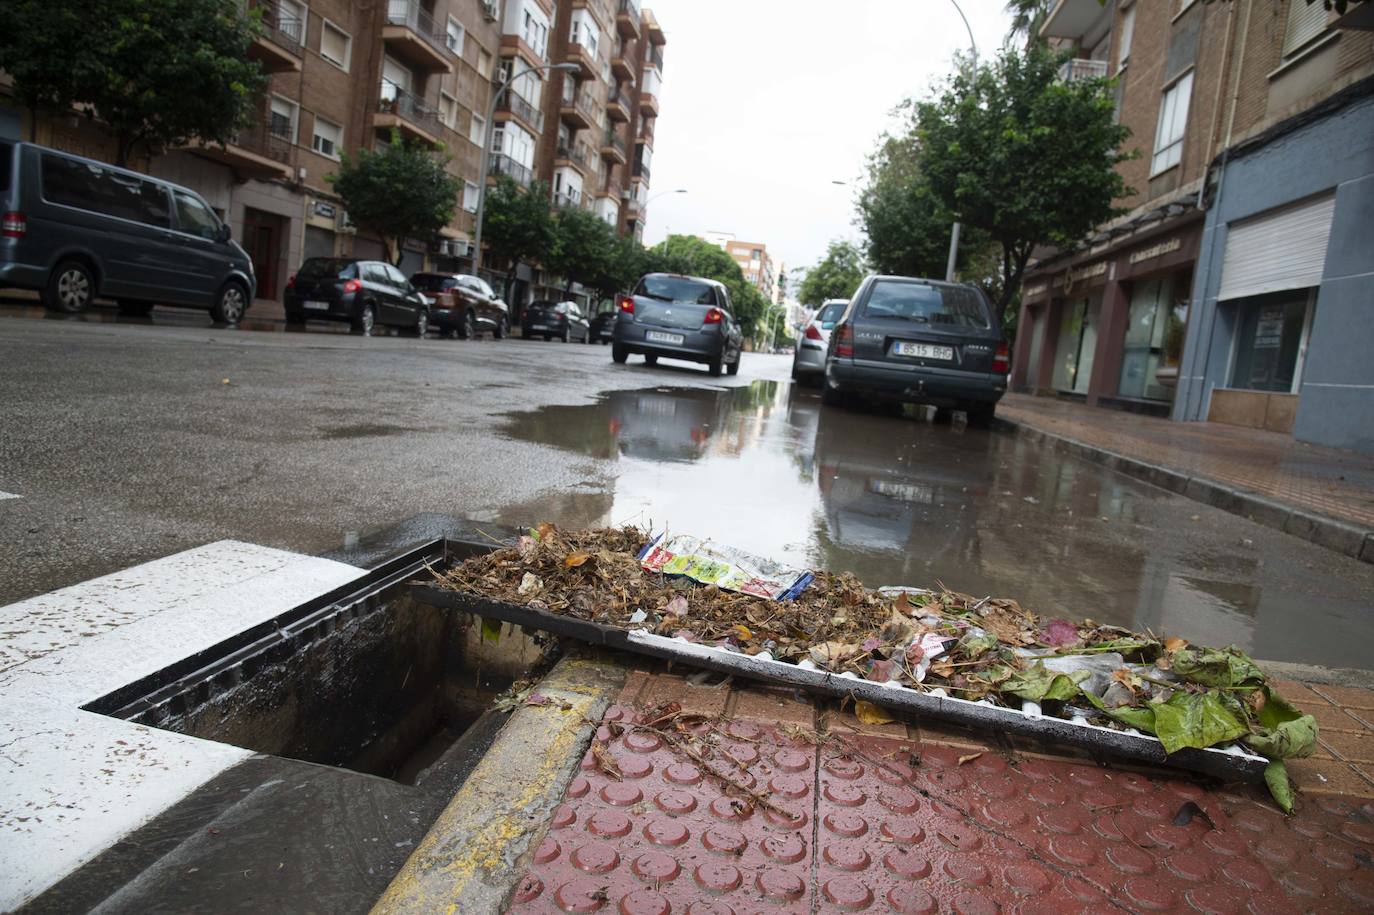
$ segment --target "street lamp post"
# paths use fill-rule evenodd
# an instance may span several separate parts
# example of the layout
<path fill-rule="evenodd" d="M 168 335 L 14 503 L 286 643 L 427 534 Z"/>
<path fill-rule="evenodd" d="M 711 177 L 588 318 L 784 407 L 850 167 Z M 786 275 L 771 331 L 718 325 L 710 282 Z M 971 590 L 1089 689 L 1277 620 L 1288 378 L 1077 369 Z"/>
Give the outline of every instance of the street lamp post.
<path fill-rule="evenodd" d="M 956 266 L 961 230 L 961 224 L 957 220 L 952 224 L 950 245 L 947 264 L 946 281 L 953 282 L 955 278 Z M 973 67 L 977 69 L 978 54 L 975 40 L 967 19 L 956 0 L 951 0 L 964 23 L 970 39 Z"/>
<path fill-rule="evenodd" d="M 511 87 L 515 80 L 529 74 L 544 71 L 576 71 L 580 69 L 579 65 L 571 63 L 535 66 L 525 70 L 517 77 L 512 68 L 512 80 L 498 84 L 492 94 L 484 127 L 480 168 L 476 214 L 476 223 L 474 231 L 473 274 L 478 275 L 482 262 L 482 236 L 487 180 L 490 161 L 492 133 L 494 129 L 494 115 L 501 98 Z"/>

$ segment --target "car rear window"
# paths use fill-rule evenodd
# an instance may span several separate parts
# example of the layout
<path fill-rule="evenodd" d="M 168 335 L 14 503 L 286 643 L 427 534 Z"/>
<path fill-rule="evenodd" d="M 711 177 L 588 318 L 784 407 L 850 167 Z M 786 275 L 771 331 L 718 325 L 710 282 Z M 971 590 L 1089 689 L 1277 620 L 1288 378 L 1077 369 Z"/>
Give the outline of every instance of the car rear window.
<path fill-rule="evenodd" d="M 153 182 L 95 164 L 52 154 L 43 154 L 41 176 L 43 198 L 52 203 L 165 228 L 171 227 L 171 202 L 165 188 Z"/>
<path fill-rule="evenodd" d="M 864 317 L 900 319 L 937 325 L 977 328 L 990 327 L 982 297 L 971 288 L 959 286 L 938 286 L 921 282 L 879 281 L 873 287 L 864 308 Z"/>
<path fill-rule="evenodd" d="M 411 276 L 410 281 L 415 288 L 423 292 L 441 292 L 452 288 L 459 284 L 455 277 L 443 275 L 418 273 Z"/>
<path fill-rule="evenodd" d="M 0 193 L 9 191 L 11 184 L 11 176 L 14 148 L 13 144 L 5 142 L 0 142 Z"/>
<path fill-rule="evenodd" d="M 684 277 L 664 276 L 646 276 L 641 280 L 635 294 L 674 303 L 691 304 L 718 305 L 715 289 L 712 285 Z"/>
<path fill-rule="evenodd" d="M 346 259 L 336 258 L 313 258 L 306 260 L 298 272 L 298 278 L 315 280 L 328 279 L 350 279 L 357 278 L 355 262 Z"/>
<path fill-rule="evenodd" d="M 842 302 L 836 302 L 824 306 L 816 316 L 815 321 L 824 324 L 832 324 L 838 321 L 848 303 Z"/>

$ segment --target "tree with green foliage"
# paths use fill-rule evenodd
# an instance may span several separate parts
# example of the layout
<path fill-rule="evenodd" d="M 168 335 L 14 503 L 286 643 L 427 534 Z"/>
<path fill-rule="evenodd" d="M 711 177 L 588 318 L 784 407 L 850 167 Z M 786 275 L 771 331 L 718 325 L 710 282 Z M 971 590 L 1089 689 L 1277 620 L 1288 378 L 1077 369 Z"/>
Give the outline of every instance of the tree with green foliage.
<path fill-rule="evenodd" d="M 615 253 L 615 232 L 604 220 L 587 210 L 576 207 L 563 207 L 556 211 L 553 218 L 553 240 L 542 262 L 545 268 L 565 279 L 565 294 L 570 296 L 574 282 L 591 285 L 607 272 L 609 261 Z"/>
<path fill-rule="evenodd" d="M 354 156 L 343 152 L 338 170 L 325 177 L 342 199 L 352 221 L 358 226 L 379 235 L 394 263 L 399 264 L 406 239 L 432 241 L 453 216 L 458 192 L 462 191 L 462 181 L 445 170 L 447 158 L 403 142 L 397 132 L 393 131 L 390 141 L 381 151 L 362 149 Z"/>
<path fill-rule="evenodd" d="M 1034 247 L 1042 245 L 1073 246 L 1099 224 L 1122 212 L 1114 202 L 1132 192 L 1114 166 L 1136 154 L 1122 150 L 1130 131 L 1116 122 L 1109 80 L 1085 79 L 1062 84 L 1056 76 L 1065 56 L 1033 44 L 1024 51 L 1005 49 L 994 62 L 958 72 L 936 98 L 916 105 L 914 123 L 922 173 L 939 205 L 967 226 L 982 231 L 1000 251 L 1003 286 L 995 307 L 1004 317 L 1019 294 L 1020 283 Z"/>
<path fill-rule="evenodd" d="M 526 191 L 511 177 L 502 174 L 488 191 L 485 201 L 483 224 L 483 239 L 491 254 L 509 261 L 505 293 L 507 297 L 519 265 L 525 262 L 545 262 L 554 243 L 554 223 L 549 206 L 549 191 L 546 183 L 536 182 Z"/>
<path fill-rule="evenodd" d="M 866 271 L 863 254 L 855 245 L 845 241 L 832 241 L 829 245 L 826 255 L 812 267 L 807 269 L 800 283 L 797 297 L 801 304 L 813 309 L 819 308 L 825 300 L 840 298 L 847 299 L 852 295 L 864 278 Z"/>
<path fill-rule="evenodd" d="M 642 275 L 647 272 L 646 265 L 648 255 L 642 244 L 631 235 L 622 236 L 612 233 L 611 248 L 608 256 L 599 266 L 599 270 L 589 279 L 582 281 L 605 297 L 610 297 L 622 292 L 628 292 Z"/>
<path fill-rule="evenodd" d="M 1013 19 L 1005 43 L 1010 44 L 1018 38 L 1033 42 L 1040 42 L 1039 32 L 1053 5 L 1053 0 L 1006 0 L 1005 11 Z"/>
<path fill-rule="evenodd" d="M 0 68 L 13 76 L 15 99 L 31 111 L 67 112 L 79 104 L 81 115 L 114 138 L 117 165 L 127 165 L 135 156 L 155 154 L 196 141 L 222 144 L 230 142 L 239 131 L 251 125 L 267 83 L 260 65 L 248 58 L 248 51 L 260 31 L 257 15 L 248 13 L 237 0 L 140 0 L 136 4 L 119 0 L 7 0 L 0 38 Z"/>

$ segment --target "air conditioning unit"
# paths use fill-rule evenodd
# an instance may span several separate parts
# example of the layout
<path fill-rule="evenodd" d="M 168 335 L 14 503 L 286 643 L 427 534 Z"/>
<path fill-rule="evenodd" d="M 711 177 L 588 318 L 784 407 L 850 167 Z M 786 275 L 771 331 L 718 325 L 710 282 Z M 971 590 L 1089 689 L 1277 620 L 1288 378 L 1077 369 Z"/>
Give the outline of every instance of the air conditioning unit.
<path fill-rule="evenodd" d="M 497 0 L 482 0 L 482 10 L 484 18 L 489 22 L 494 21 L 498 18 Z"/>
<path fill-rule="evenodd" d="M 344 234 L 356 234 L 356 227 L 351 220 L 346 210 L 340 209 L 336 217 L 336 232 Z"/>

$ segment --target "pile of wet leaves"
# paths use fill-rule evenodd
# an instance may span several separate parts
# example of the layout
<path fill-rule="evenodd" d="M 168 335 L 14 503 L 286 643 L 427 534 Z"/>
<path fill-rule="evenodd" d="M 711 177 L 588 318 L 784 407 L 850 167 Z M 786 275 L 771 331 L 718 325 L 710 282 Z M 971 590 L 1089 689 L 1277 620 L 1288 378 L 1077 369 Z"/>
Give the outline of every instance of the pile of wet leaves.
<path fill-rule="evenodd" d="M 567 531 L 543 523 L 519 538 L 517 545 L 464 561 L 441 575 L 441 586 L 624 629 L 641 629 L 839 673 L 1018 708 L 1032 702 L 1045 714 L 1082 718 L 1156 735 L 1168 753 L 1240 742 L 1272 760 L 1265 777 L 1279 805 L 1291 810 L 1291 792 L 1282 759 L 1309 755 L 1316 745 L 1316 724 L 1272 690 L 1260 668 L 1238 648 L 1202 648 L 1177 637 L 1166 638 L 1084 620 L 1043 619 L 1011 599 L 971 596 L 942 588 L 867 589 L 851 574 L 820 571 L 796 600 L 772 601 L 642 569 L 638 555 L 651 536 L 637 528 Z"/>

